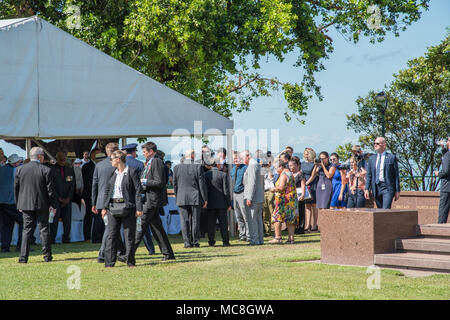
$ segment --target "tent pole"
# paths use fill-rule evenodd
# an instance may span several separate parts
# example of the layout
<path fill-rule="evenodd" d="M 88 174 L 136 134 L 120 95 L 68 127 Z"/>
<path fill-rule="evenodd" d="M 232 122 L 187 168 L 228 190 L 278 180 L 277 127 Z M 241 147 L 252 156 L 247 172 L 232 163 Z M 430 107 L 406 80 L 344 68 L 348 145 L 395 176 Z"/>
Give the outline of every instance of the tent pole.
<path fill-rule="evenodd" d="M 26 157 L 28 160 L 30 157 L 31 144 L 31 140 L 30 138 L 26 138 L 25 141 Z"/>
<path fill-rule="evenodd" d="M 121 138 L 122 142 L 122 149 L 126 144 L 127 146 L 127 138 L 125 137 L 123 137 Z"/>
<path fill-rule="evenodd" d="M 227 160 L 228 172 L 232 172 L 231 171 L 233 160 L 233 154 L 232 145 L 233 139 L 232 141 L 234 130 L 232 129 L 228 129 L 226 130 Z M 234 210 L 232 209 L 229 216 L 229 222 L 230 234 L 233 238 L 236 235 L 235 220 Z M 229 174 L 228 176 L 230 180 L 229 187 L 230 185 L 230 193 L 232 201 L 233 203 L 233 187 L 231 177 Z"/>

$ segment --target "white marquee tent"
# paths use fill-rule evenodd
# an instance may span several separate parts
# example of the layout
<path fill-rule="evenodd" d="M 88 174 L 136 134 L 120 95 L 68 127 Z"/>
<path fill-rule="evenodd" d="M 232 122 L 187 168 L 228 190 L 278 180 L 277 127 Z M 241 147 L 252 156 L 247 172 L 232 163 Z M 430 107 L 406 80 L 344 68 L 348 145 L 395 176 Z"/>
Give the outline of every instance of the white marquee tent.
<path fill-rule="evenodd" d="M 233 121 L 218 114 L 109 56 L 38 17 L 37 16 L 22 19 L 0 20 L 0 138 L 57 139 L 157 136 L 171 136 L 177 128 L 194 135 L 194 121 L 201 121 L 201 133 L 208 133 L 215 129 L 217 134 L 231 136 Z"/>

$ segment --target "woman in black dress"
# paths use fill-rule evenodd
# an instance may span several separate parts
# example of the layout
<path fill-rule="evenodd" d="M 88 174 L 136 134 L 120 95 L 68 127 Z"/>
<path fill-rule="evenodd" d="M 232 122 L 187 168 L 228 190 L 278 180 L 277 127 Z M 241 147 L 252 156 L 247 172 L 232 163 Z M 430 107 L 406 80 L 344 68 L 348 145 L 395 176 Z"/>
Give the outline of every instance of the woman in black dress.
<path fill-rule="evenodd" d="M 305 220 L 305 201 L 304 199 L 306 186 L 305 185 L 305 179 L 301 169 L 300 159 L 296 156 L 293 156 L 289 162 L 289 169 L 293 175 L 297 190 L 298 195 L 300 189 L 300 194 L 301 194 L 298 198 L 298 206 L 299 220 L 295 230 L 295 234 L 304 234 Z"/>
<path fill-rule="evenodd" d="M 320 153 L 319 157 L 321 161 L 320 165 L 316 166 L 313 175 L 317 175 L 319 178 L 317 185 L 316 196 L 316 207 L 319 209 L 328 209 L 330 206 L 331 198 L 333 191 L 332 183 L 332 179 L 336 170 L 336 167 L 329 163 L 329 156 L 327 152 L 324 151 Z"/>
<path fill-rule="evenodd" d="M 303 156 L 305 161 L 301 163 L 302 172 L 306 181 L 305 185 L 312 199 L 305 200 L 305 224 L 304 228 L 306 232 L 313 230 L 317 230 L 318 212 L 316 208 L 316 188 L 318 180 L 318 176 L 313 176 L 313 171 L 315 167 L 314 161 L 316 157 L 315 151 L 311 148 L 305 148 Z"/>

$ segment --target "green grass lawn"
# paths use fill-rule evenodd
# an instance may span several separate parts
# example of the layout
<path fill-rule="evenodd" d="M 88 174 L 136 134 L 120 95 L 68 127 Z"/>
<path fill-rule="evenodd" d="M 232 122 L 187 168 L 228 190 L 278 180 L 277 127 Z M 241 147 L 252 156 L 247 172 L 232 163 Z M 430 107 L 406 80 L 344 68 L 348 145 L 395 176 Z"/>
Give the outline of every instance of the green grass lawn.
<path fill-rule="evenodd" d="M 149 256 L 143 244 L 136 252 L 137 268 L 131 269 L 119 261 L 114 268 L 106 268 L 96 261 L 99 245 L 86 242 L 67 244 L 57 244 L 52 246 L 54 260 L 50 263 L 44 263 L 40 246 L 32 246 L 36 250 L 30 253 L 28 264 L 19 264 L 17 252 L 5 253 L 0 254 L 0 299 L 134 299 L 161 299 L 165 300 L 178 299 L 244 299 L 285 300 L 316 299 L 450 299 L 450 275 L 436 275 L 418 278 L 408 278 L 398 271 L 383 269 L 381 273 L 381 289 L 367 289 L 367 280 L 370 276 L 365 267 L 347 267 L 314 263 L 299 263 L 299 261 L 320 259 L 320 238 L 318 233 L 296 236 L 296 243 L 292 245 L 286 244 L 279 245 L 249 246 L 235 239 L 231 241 L 232 247 L 222 247 L 220 239 L 215 247 L 207 247 L 207 239 L 203 238 L 200 248 L 184 249 L 180 235 L 169 236 L 176 256 L 176 260 L 163 262 L 161 254 Z M 80 289 L 69 289 L 67 284 L 73 274 L 67 273 L 68 269 L 72 264 L 80 268 Z M 221 238 L 217 235 L 216 240 Z"/>

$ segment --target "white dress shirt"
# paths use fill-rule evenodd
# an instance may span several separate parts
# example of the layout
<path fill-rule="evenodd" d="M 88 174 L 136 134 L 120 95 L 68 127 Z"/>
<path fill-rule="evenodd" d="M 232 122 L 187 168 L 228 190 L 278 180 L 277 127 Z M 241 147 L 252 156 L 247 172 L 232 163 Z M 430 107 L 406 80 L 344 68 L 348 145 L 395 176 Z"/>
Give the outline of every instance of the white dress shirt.
<path fill-rule="evenodd" d="M 121 199 L 123 198 L 122 183 L 124 176 L 128 174 L 128 167 L 127 165 L 122 173 L 121 173 L 116 169 L 115 173 L 117 176 L 115 182 L 114 188 L 114 192 L 112 198 L 115 199 Z"/>
<path fill-rule="evenodd" d="M 381 155 L 380 170 L 379 181 L 383 182 L 385 181 L 384 176 L 384 165 L 386 153 L 385 151 L 382 153 L 377 155 L 376 168 L 377 170 L 377 166 L 379 158 Z"/>

